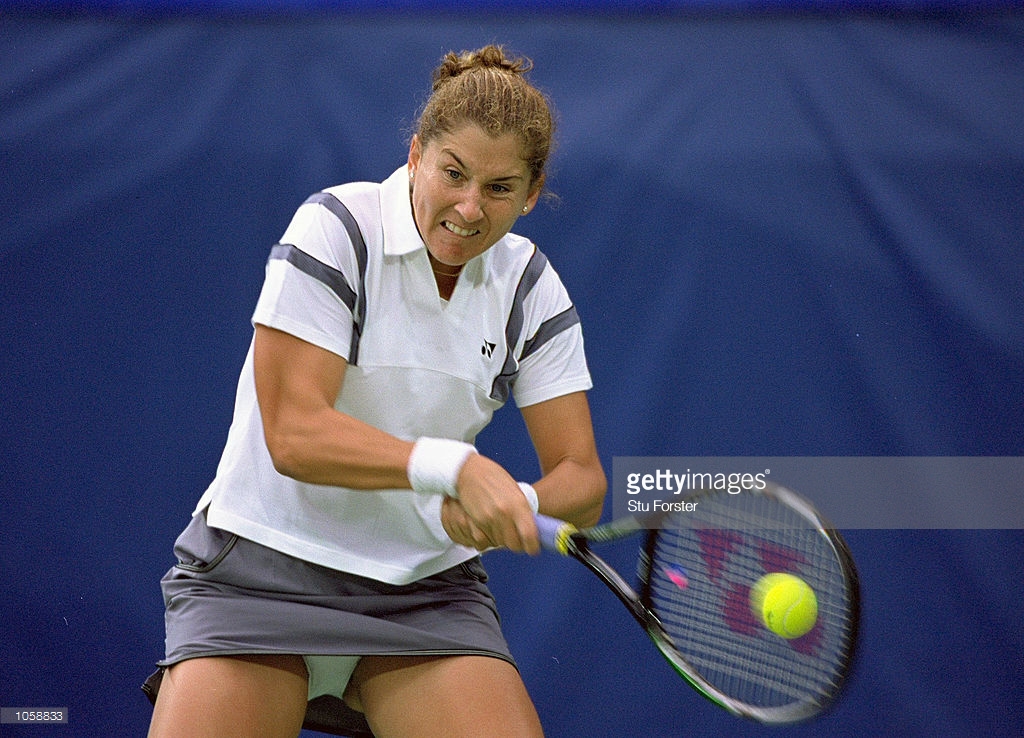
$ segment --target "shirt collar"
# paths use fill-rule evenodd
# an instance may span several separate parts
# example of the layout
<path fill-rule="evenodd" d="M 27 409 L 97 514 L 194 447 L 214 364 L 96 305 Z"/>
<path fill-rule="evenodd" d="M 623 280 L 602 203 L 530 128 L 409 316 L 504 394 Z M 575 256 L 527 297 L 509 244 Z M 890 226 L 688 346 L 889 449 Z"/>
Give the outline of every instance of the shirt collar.
<path fill-rule="evenodd" d="M 409 179 L 407 166 L 402 166 L 383 182 L 381 190 L 382 222 L 385 254 L 399 256 L 409 254 L 419 249 L 425 249 L 425 245 L 418 231 L 413 217 L 409 191 Z"/>

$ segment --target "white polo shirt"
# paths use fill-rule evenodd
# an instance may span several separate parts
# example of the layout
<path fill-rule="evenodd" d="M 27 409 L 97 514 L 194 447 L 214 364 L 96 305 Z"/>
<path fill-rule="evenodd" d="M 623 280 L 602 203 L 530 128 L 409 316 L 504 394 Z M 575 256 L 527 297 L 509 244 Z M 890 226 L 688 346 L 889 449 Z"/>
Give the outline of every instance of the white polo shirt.
<path fill-rule="evenodd" d="M 472 442 L 510 395 L 520 408 L 591 387 L 577 314 L 558 276 L 533 243 L 511 233 L 464 266 L 450 301 L 440 299 L 425 247 L 412 219 L 407 169 L 403 166 L 383 183 L 356 183 L 333 187 L 308 199 L 299 209 L 271 256 L 252 322 L 282 330 L 346 358 L 349 362 L 335 408 L 407 441 L 426 435 Z M 196 508 L 207 511 L 209 524 L 313 563 L 395 584 L 409 583 L 474 557 L 477 551 L 453 543 L 440 525 L 441 497 L 404 490 L 357 490 L 304 483 L 277 473 L 266 448 L 253 379 L 253 354 L 251 345 L 238 384 L 234 417 L 216 477 Z"/>

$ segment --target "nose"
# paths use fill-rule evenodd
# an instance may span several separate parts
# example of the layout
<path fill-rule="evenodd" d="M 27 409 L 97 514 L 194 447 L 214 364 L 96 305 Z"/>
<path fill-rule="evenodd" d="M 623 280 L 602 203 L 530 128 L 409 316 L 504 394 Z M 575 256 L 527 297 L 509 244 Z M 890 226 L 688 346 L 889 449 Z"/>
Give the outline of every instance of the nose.
<path fill-rule="evenodd" d="M 467 188 L 462 196 L 455 206 L 456 210 L 466 223 L 472 223 L 479 220 L 483 217 L 483 201 L 482 194 L 475 188 Z"/>

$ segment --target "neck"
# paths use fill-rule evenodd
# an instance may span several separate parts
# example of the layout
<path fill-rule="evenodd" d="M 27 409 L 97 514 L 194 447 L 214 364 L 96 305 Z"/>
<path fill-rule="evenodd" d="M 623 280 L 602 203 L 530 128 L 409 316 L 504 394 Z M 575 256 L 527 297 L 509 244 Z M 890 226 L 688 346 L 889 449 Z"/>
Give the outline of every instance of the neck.
<path fill-rule="evenodd" d="M 463 268 L 462 265 L 453 266 L 442 263 L 436 260 L 433 256 L 428 254 L 429 260 L 433 273 L 437 276 L 453 278 L 458 276 Z"/>
<path fill-rule="evenodd" d="M 461 271 L 461 267 L 451 267 L 450 270 L 445 270 L 435 265 L 432 265 L 432 270 L 436 276 L 451 277 L 457 277 Z"/>

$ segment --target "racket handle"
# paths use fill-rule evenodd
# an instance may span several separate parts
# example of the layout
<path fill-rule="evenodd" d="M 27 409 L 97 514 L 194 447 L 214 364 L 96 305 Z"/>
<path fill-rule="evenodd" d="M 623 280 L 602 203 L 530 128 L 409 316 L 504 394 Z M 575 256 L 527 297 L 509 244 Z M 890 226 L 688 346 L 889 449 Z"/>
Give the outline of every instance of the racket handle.
<path fill-rule="evenodd" d="M 535 514 L 535 520 L 538 531 L 539 540 L 543 548 L 565 555 L 568 553 L 567 542 L 570 536 L 577 531 L 576 527 L 569 523 L 541 514 Z"/>

